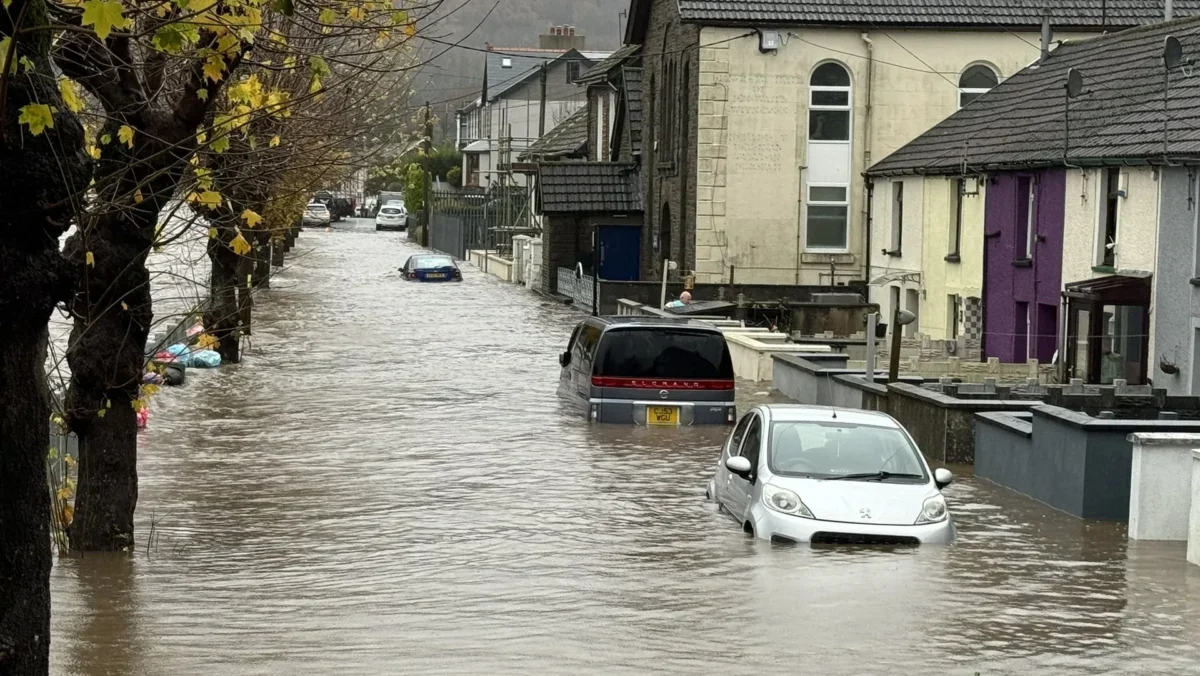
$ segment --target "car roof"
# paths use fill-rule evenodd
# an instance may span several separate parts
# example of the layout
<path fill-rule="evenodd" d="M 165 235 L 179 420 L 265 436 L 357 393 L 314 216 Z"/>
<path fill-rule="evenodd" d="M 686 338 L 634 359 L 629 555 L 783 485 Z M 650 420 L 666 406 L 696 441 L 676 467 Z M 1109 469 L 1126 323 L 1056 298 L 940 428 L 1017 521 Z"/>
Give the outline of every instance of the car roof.
<path fill-rule="evenodd" d="M 693 323 L 692 321 L 686 318 L 672 318 L 641 315 L 597 316 L 584 321 L 593 321 L 603 326 L 606 330 L 618 328 L 685 328 L 694 329 L 700 332 L 706 332 L 721 333 L 716 327 Z"/>
<path fill-rule="evenodd" d="M 423 254 L 414 254 L 409 257 L 408 262 L 419 261 L 423 259 L 430 259 L 449 260 L 452 264 L 457 265 L 452 256 L 446 254 L 430 253 L 425 253 Z"/>
<path fill-rule="evenodd" d="M 889 415 L 880 412 L 836 407 L 795 404 L 764 404 L 757 407 L 766 410 L 773 422 L 796 422 L 817 421 L 824 422 L 834 420 L 835 413 L 837 421 L 852 425 L 859 424 L 889 427 L 900 429 L 901 425 Z"/>

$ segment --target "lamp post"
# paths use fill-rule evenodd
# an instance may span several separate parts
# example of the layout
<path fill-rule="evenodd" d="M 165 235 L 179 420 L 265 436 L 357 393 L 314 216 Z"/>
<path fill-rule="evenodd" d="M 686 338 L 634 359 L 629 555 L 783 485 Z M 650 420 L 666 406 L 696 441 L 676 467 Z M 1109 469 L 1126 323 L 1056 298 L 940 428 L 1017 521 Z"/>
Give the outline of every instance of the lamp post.
<path fill-rule="evenodd" d="M 908 311 L 901 309 L 897 306 L 894 310 L 892 326 L 892 334 L 891 349 L 888 382 L 894 382 L 898 379 L 898 375 L 901 343 L 901 333 L 900 328 L 912 323 L 916 320 L 916 315 Z"/>

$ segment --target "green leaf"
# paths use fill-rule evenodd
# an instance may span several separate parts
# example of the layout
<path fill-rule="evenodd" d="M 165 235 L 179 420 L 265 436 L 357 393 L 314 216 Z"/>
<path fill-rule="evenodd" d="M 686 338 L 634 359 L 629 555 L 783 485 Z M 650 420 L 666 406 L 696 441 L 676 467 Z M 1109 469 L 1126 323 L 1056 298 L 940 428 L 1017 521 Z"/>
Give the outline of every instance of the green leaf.
<path fill-rule="evenodd" d="M 230 147 L 230 140 L 228 134 L 225 134 L 213 140 L 209 147 L 214 153 L 225 153 Z"/>
<path fill-rule="evenodd" d="M 209 97 L 209 93 L 207 88 L 201 88 L 196 91 L 196 97 L 203 101 L 207 101 Z"/>
<path fill-rule="evenodd" d="M 131 23 L 129 19 L 124 16 L 122 3 L 118 0 L 86 0 L 82 3 L 83 13 L 81 22 L 82 26 L 93 26 L 96 34 L 102 40 L 107 39 L 113 29 L 121 29 L 129 27 Z"/>
<path fill-rule="evenodd" d="M 34 104 L 30 103 L 20 108 L 18 122 L 28 126 L 30 133 L 34 136 L 38 136 L 47 128 L 54 128 L 54 121 L 53 116 L 55 109 L 45 104 Z"/>
<path fill-rule="evenodd" d="M 28 73 L 35 70 L 35 66 L 33 62 L 26 56 L 20 56 L 18 61 L 22 68 L 24 73 Z"/>
<path fill-rule="evenodd" d="M 336 12 L 330 8 L 325 8 L 320 13 L 319 18 L 321 23 L 327 25 L 332 25 L 336 23 L 338 18 Z"/>
<path fill-rule="evenodd" d="M 172 23 L 164 26 L 156 32 L 153 38 L 153 43 L 156 49 L 172 54 L 178 54 L 186 47 L 196 43 L 200 37 L 198 27 L 194 24 Z"/>
<path fill-rule="evenodd" d="M 0 73 L 4 72 L 6 62 L 8 58 L 8 54 L 11 43 L 11 37 L 0 38 Z M 14 61 L 9 69 L 8 68 L 9 75 L 15 75 L 17 71 L 17 63 Z"/>
<path fill-rule="evenodd" d="M 323 78 L 331 73 L 331 70 L 327 62 L 321 56 L 313 55 L 309 60 L 311 72 L 315 78 Z"/>

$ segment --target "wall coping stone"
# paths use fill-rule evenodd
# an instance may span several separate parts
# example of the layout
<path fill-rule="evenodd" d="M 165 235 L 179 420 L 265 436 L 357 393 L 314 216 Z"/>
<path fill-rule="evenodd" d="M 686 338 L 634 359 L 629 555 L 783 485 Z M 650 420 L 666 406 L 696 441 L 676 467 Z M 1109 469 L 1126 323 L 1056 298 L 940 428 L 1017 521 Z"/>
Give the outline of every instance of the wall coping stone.
<path fill-rule="evenodd" d="M 1028 410 L 1032 402 L 1028 400 L 1014 400 L 961 399 L 927 389 L 923 387 L 902 382 L 889 383 L 887 388 L 904 396 L 923 400 L 943 408 L 967 411 Z"/>
<path fill-rule="evenodd" d="M 1143 419 L 1104 419 L 1094 418 L 1086 414 L 1054 406 L 1042 404 L 1029 409 L 1036 415 L 1055 419 L 1066 424 L 1090 431 L 1101 432 L 1150 432 L 1155 431 L 1200 432 L 1200 421 Z"/>
<path fill-rule="evenodd" d="M 1127 441 L 1144 446 L 1175 446 L 1188 445 L 1200 447 L 1200 433 L 1168 432 L 1134 432 L 1127 436 Z"/>
<path fill-rule="evenodd" d="M 977 421 L 1005 429 L 1013 433 L 1021 435 L 1026 438 L 1032 438 L 1032 415 L 1013 412 L 980 412 L 975 414 Z"/>

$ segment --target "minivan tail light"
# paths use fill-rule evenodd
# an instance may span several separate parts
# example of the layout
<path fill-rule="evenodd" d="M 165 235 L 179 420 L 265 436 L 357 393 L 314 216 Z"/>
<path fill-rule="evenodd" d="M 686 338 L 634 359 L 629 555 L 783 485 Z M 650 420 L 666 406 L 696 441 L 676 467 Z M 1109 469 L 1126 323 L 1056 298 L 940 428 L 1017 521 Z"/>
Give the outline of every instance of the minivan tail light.
<path fill-rule="evenodd" d="M 601 376 L 593 376 L 591 380 L 593 386 L 600 387 L 642 389 L 693 390 L 735 390 L 735 384 L 733 379 L 653 379 Z"/>

